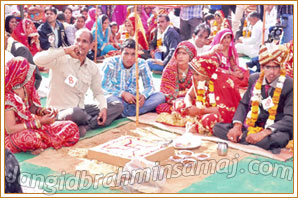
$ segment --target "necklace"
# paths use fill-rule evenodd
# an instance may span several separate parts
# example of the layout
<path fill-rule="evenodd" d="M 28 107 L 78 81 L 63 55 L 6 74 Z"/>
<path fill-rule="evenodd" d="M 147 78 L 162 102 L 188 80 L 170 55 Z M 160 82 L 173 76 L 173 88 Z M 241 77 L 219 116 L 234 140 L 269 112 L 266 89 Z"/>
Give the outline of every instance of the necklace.
<path fill-rule="evenodd" d="M 181 74 L 182 72 L 182 76 L 184 79 L 187 75 L 188 71 L 188 69 L 187 69 L 183 71 L 182 71 L 178 69 L 178 73 Z"/>
<path fill-rule="evenodd" d="M 264 71 L 262 71 L 259 77 L 253 90 L 252 96 L 251 99 L 251 108 L 248 114 L 246 119 L 246 123 L 248 127 L 248 131 L 247 135 L 260 132 L 264 128 L 260 127 L 255 127 L 255 124 L 258 118 L 259 114 L 259 105 L 261 102 L 262 98 L 261 93 L 261 89 L 262 83 L 264 79 Z M 272 101 L 274 105 L 270 108 L 268 109 L 269 115 L 269 116 L 266 122 L 265 127 L 266 128 L 274 123 L 276 115 L 282 89 L 284 84 L 285 78 L 285 71 L 282 69 L 279 76 L 277 85 L 274 91 Z"/>

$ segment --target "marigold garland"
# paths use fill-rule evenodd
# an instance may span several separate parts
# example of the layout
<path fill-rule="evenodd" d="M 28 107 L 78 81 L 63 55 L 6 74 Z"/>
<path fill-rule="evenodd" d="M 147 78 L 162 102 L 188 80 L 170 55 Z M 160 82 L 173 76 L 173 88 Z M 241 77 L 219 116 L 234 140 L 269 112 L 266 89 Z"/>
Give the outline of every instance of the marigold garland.
<path fill-rule="evenodd" d="M 255 122 L 257 121 L 259 114 L 259 105 L 262 99 L 261 94 L 261 88 L 264 77 L 264 71 L 262 71 L 257 81 L 253 91 L 253 95 L 251 98 L 251 110 L 248 114 L 247 118 L 246 119 L 246 123 L 248 127 L 248 131 L 247 135 L 255 133 L 257 133 L 263 130 L 263 128 L 261 127 L 255 127 Z M 279 102 L 282 89 L 285 79 L 285 74 L 286 76 L 285 70 L 282 69 L 280 72 L 280 76 L 272 98 L 272 102 L 275 105 L 268 109 L 269 116 L 266 122 L 265 128 L 266 128 L 274 123 L 277 112 L 278 104 Z"/>
<path fill-rule="evenodd" d="M 252 26 L 251 25 L 247 26 L 247 20 L 244 21 L 242 36 L 245 38 L 247 38 L 251 37 L 251 32 Z"/>
<path fill-rule="evenodd" d="M 215 73 L 211 76 L 211 80 L 209 80 L 208 89 L 209 95 L 208 93 L 209 103 L 212 107 L 216 107 L 216 104 L 214 90 L 214 84 L 213 80 L 215 80 L 217 79 L 217 75 Z M 199 104 L 199 108 L 200 108 L 206 105 L 205 91 L 205 87 L 201 87 L 203 88 L 197 89 L 197 95 L 196 99 Z"/>
<path fill-rule="evenodd" d="M 157 40 L 157 50 L 161 45 L 162 47 L 162 39 L 161 38 Z"/>

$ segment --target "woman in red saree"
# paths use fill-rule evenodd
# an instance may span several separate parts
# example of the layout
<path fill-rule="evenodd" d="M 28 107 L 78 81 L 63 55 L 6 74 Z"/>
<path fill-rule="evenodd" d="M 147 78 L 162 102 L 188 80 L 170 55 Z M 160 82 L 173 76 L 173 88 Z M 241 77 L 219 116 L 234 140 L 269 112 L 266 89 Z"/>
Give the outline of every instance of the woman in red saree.
<path fill-rule="evenodd" d="M 198 132 L 203 134 L 207 133 L 210 135 L 214 134 L 212 130 L 215 123 L 219 122 L 230 123 L 232 120 L 234 114 L 241 98 L 237 87 L 234 83 L 230 76 L 222 72 L 218 67 L 218 59 L 214 56 L 203 56 L 194 58 L 190 64 L 193 70 L 193 84 L 190 90 L 187 94 L 184 99 L 185 104 L 185 108 L 183 108 L 179 111 L 184 115 L 188 115 L 196 118 L 195 122 L 191 124 L 188 130 Z"/>
<path fill-rule="evenodd" d="M 147 50 L 149 49 L 149 45 L 146 38 L 146 34 L 140 18 L 139 16 L 137 20 L 138 26 L 136 29 L 135 18 L 135 13 L 131 13 L 127 18 L 124 23 L 124 26 L 121 27 L 119 31 L 121 35 L 120 41 L 122 42 L 127 39 L 130 38 L 131 38 L 135 39 L 136 35 L 135 32 L 137 29 L 138 39 L 138 43 L 141 51 L 142 50 Z"/>
<path fill-rule="evenodd" d="M 11 36 L 17 41 L 21 43 L 27 47 L 29 49 L 33 57 L 37 52 L 41 51 L 40 45 L 39 36 L 38 32 L 34 24 L 30 19 L 26 18 L 24 18 L 17 26 L 14 30 Z"/>
<path fill-rule="evenodd" d="M 41 108 L 39 98 L 34 87 L 34 72 L 35 66 L 29 65 L 28 61 L 21 57 L 16 57 L 9 61 L 5 66 L 5 147 L 11 150 L 13 153 L 31 151 L 37 153 L 49 147 L 53 147 L 57 150 L 63 146 L 73 146 L 79 139 L 79 130 L 77 125 L 70 121 L 59 121 L 55 122 L 55 117 L 57 113 L 50 108 Z"/>
<path fill-rule="evenodd" d="M 236 50 L 234 42 L 234 38 L 232 30 L 228 29 L 223 29 L 217 33 L 212 42 L 210 50 L 211 50 L 211 54 L 215 54 L 217 57 L 220 63 L 219 67 L 225 72 L 230 74 L 230 76 L 240 89 L 241 88 L 246 88 L 248 85 L 249 71 L 239 67 L 239 62 L 237 50 Z"/>
<path fill-rule="evenodd" d="M 231 26 L 227 18 L 226 19 L 222 10 L 217 10 L 214 15 L 215 19 L 211 22 L 211 36 L 215 36 L 220 30 L 227 28 L 227 29 L 231 29 Z"/>
<path fill-rule="evenodd" d="M 166 103 L 163 103 L 157 106 L 156 111 L 158 113 L 166 112 L 171 114 L 172 110 L 172 106 L 174 101 L 179 98 L 183 98 L 188 90 L 192 84 L 191 75 L 192 77 L 192 72 L 189 68 L 189 63 L 196 55 L 196 50 L 195 46 L 191 43 L 187 41 L 182 41 L 177 47 L 172 58 L 169 62 L 165 68 L 163 72 L 161 81 L 160 90 L 166 97 Z"/>

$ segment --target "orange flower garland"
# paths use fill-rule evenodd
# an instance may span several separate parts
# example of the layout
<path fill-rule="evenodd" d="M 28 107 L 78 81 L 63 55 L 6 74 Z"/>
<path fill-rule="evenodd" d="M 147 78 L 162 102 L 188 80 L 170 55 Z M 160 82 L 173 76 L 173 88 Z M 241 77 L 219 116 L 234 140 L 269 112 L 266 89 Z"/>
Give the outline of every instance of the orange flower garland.
<path fill-rule="evenodd" d="M 129 34 L 128 32 L 125 32 L 125 39 L 128 39 L 130 35 Z"/>
<path fill-rule="evenodd" d="M 259 114 L 259 106 L 261 99 L 262 101 L 261 92 L 261 88 L 264 77 L 264 71 L 262 71 L 260 75 L 259 79 L 258 79 L 253 91 L 253 95 L 251 99 L 251 110 L 248 114 L 247 118 L 246 119 L 246 123 L 248 126 L 248 131 L 247 135 L 255 133 L 257 133 L 263 130 L 263 128 L 261 127 L 255 127 L 255 122 L 257 121 Z M 276 88 L 275 88 L 272 100 L 274 105 L 270 108 L 268 110 L 269 116 L 266 122 L 265 128 L 266 128 L 271 125 L 274 124 L 276 113 L 277 115 L 277 110 L 283 85 L 285 80 L 285 74 L 286 76 L 285 70 L 281 69 L 280 76 Z"/>
<path fill-rule="evenodd" d="M 244 22 L 242 36 L 247 38 L 250 37 L 251 37 L 251 32 L 252 26 L 251 25 L 247 26 L 247 21 L 246 18 Z"/>
<path fill-rule="evenodd" d="M 157 50 L 161 45 L 162 47 L 162 38 L 161 38 L 157 40 Z"/>
<path fill-rule="evenodd" d="M 214 82 L 211 80 L 215 80 L 217 78 L 217 74 L 213 74 L 210 81 L 209 80 L 208 89 L 209 92 L 208 96 L 209 100 L 209 104 L 213 107 L 216 107 L 216 104 L 214 92 Z M 197 91 L 197 95 L 196 99 L 198 103 L 197 107 L 200 108 L 201 108 L 206 105 L 205 90 L 205 86 L 199 85 Z"/>

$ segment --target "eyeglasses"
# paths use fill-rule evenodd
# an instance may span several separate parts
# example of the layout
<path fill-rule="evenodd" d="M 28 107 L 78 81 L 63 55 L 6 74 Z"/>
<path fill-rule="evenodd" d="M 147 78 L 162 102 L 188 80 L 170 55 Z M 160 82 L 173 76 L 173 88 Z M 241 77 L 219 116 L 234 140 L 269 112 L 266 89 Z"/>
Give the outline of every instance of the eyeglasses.
<path fill-rule="evenodd" d="M 280 69 L 280 66 L 272 66 L 266 65 L 262 67 L 265 68 L 263 69 L 270 70 L 271 69 L 276 70 Z"/>

